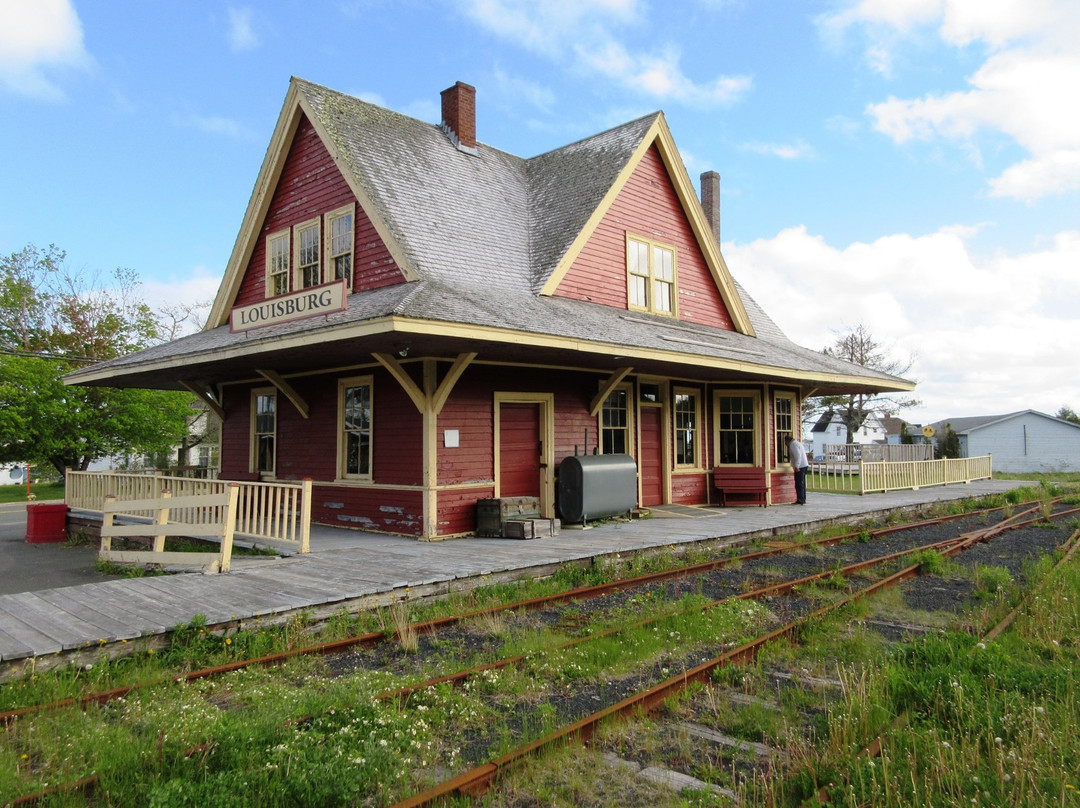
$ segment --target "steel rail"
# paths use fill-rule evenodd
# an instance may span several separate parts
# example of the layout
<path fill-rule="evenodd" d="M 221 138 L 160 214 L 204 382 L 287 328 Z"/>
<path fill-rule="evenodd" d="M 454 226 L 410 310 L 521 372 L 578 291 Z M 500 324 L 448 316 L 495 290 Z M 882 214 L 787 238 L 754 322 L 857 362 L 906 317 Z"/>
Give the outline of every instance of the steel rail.
<path fill-rule="evenodd" d="M 885 732 L 877 736 L 863 747 L 855 756 L 856 760 L 875 758 L 881 754 L 888 736 L 907 727 L 910 721 L 910 714 L 906 710 L 893 721 Z M 1016 605 L 993 627 L 980 638 L 983 643 L 994 641 L 1012 624 L 1029 601 L 1033 586 Z M 1075 556 L 1080 547 L 1080 530 L 1076 530 L 1069 538 L 1063 546 L 1068 548 L 1052 569 L 1050 575 L 1059 570 Z M 815 805 L 826 805 L 831 804 L 827 788 L 821 787 L 815 796 Z"/>
<path fill-rule="evenodd" d="M 1003 508 L 997 507 L 903 524 L 812 540 L 782 547 L 773 547 L 693 565 L 660 571 L 497 606 L 471 611 L 410 625 L 391 634 L 375 632 L 293 649 L 193 671 L 177 676 L 129 685 L 108 690 L 0 712 L 0 728 L 18 719 L 35 713 L 78 705 L 82 709 L 95 705 L 99 706 L 142 689 L 169 683 L 185 683 L 213 677 L 250 667 L 271 667 L 301 656 L 330 655 L 354 648 L 371 648 L 393 639 L 399 641 L 403 632 L 426 635 L 468 620 L 507 611 L 529 611 L 576 600 L 586 600 L 637 587 L 718 570 L 734 563 L 742 563 L 799 551 L 813 546 L 832 546 L 867 533 L 874 537 L 916 529 L 968 517 L 991 513 Z"/>
<path fill-rule="evenodd" d="M 761 647 L 780 638 L 791 636 L 810 621 L 872 593 L 885 586 L 917 575 L 920 565 L 912 565 L 905 569 L 797 620 L 623 701 L 468 772 L 446 781 L 435 789 L 449 789 L 432 798 L 456 792 L 466 794 L 481 793 L 490 781 L 522 759 L 536 753 L 561 740 L 577 738 L 587 742 L 601 722 L 612 716 L 628 714 L 636 710 L 650 710 L 692 682 L 701 681 L 717 667 L 750 661 Z M 679 616 L 694 611 L 703 611 L 731 600 L 760 598 L 773 594 L 784 594 L 799 586 L 839 574 L 845 577 L 852 573 L 884 564 L 917 552 L 942 548 L 965 547 L 1011 528 L 1002 525 L 1032 513 L 1034 508 L 1011 517 L 997 525 L 957 537 L 851 564 L 836 570 L 828 570 L 715 601 L 678 612 L 581 638 L 544 650 L 549 652 L 614 634 L 629 628 Z M 518 656 L 376 696 L 380 700 L 404 696 L 445 681 L 461 681 L 478 672 L 517 663 L 527 656 Z M 20 796 L 8 805 L 31 806 L 59 793 L 94 790 L 98 781 L 97 774 L 75 782 Z M 103 703 L 133 689 L 129 687 L 104 692 L 84 699 L 85 703 Z M 204 751 L 212 744 L 204 743 L 185 751 L 185 756 Z M 943 519 L 906 526 L 910 528 L 949 520 Z M 1056 518 L 1080 511 L 1076 510 L 1052 515 Z M 394 807 L 414 804 L 407 799 Z M 1018 527 L 1038 520 L 1029 520 L 1012 526 Z M 797 544 L 794 549 L 819 542 Z"/>
<path fill-rule="evenodd" d="M 604 721 L 638 712 L 648 712 L 692 683 L 705 682 L 715 669 L 732 664 L 740 664 L 751 661 L 761 648 L 777 640 L 794 636 L 813 621 L 880 590 L 918 575 L 922 564 L 913 564 L 790 623 L 616 703 L 411 797 L 394 804 L 393 808 L 420 808 L 455 794 L 472 795 L 483 793 L 491 783 L 528 758 L 556 744 L 574 742 L 587 743 Z M 924 550 L 941 548 L 945 555 L 952 555 L 1011 528 L 1000 524 L 919 548 L 892 554 L 869 562 L 859 562 L 849 566 L 854 571 L 891 561 L 897 557 Z M 835 574 L 834 570 L 806 577 L 812 580 Z M 789 590 L 799 585 L 797 580 L 780 585 Z M 1006 520 L 1011 522 L 1032 512 L 1028 511 Z M 1029 523 L 1017 521 L 1013 528 Z"/>

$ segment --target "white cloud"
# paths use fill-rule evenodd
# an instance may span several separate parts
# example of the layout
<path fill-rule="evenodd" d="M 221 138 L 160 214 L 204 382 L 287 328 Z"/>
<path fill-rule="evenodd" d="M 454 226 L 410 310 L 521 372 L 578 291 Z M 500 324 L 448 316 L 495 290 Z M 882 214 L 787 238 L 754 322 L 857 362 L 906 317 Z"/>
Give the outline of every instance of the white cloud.
<path fill-rule="evenodd" d="M 70 0 L 0 0 L 0 83 L 17 93 L 51 101 L 63 100 L 64 92 L 53 78 L 53 74 L 64 69 L 89 69 L 93 62 L 84 47 L 82 25 Z"/>
<path fill-rule="evenodd" d="M 229 25 L 228 38 L 231 49 L 235 52 L 241 52 L 253 50 L 258 46 L 259 42 L 253 26 L 253 10 L 247 7 L 243 8 L 230 7 L 228 11 Z"/>
<path fill-rule="evenodd" d="M 812 159 L 818 156 L 812 146 L 800 140 L 794 143 L 785 144 L 754 142 L 744 144 L 739 148 L 765 156 L 777 157 L 785 160 Z"/>
<path fill-rule="evenodd" d="M 891 98 L 866 108 L 877 129 L 900 143 L 942 137 L 959 142 L 979 162 L 976 138 L 982 129 L 1006 134 L 1027 152 L 1030 157 L 1005 169 L 998 177 L 990 179 L 991 195 L 1032 201 L 1051 194 L 1080 190 L 1080 106 L 1074 100 L 1080 81 L 1080 54 L 1074 45 L 1080 33 L 1080 6 L 1070 0 L 865 0 L 859 4 L 824 21 L 825 28 L 837 31 L 857 23 L 864 24 L 872 41 L 869 60 L 880 65 L 891 58 L 882 55 L 883 27 L 901 35 L 916 26 L 935 26 L 942 40 L 959 48 L 979 43 L 991 53 L 979 69 L 967 79 L 967 90 L 926 95 L 920 98 Z"/>
<path fill-rule="evenodd" d="M 186 278 L 174 280 L 142 280 L 139 291 L 143 299 L 153 310 L 160 311 L 166 308 L 179 310 L 188 307 L 200 307 L 213 302 L 220 284 L 221 271 L 212 271 L 203 265 L 192 269 Z M 198 308 L 192 320 L 182 325 L 182 334 L 194 333 L 201 326 L 209 311 L 208 307 Z"/>
<path fill-rule="evenodd" d="M 907 415 L 911 421 L 926 422 L 949 416 L 992 414 L 1030 408 L 1053 413 L 1064 404 L 1080 407 L 1080 380 L 1073 371 L 1080 352 L 1080 331 L 1076 327 L 1075 301 L 1080 299 L 1080 231 L 1060 233 L 1049 247 L 1026 253 L 978 258 L 967 247 L 975 228 L 953 227 L 920 236 L 895 233 L 872 242 L 836 247 L 800 227 L 783 230 L 774 238 L 724 246 L 725 257 L 733 273 L 793 341 L 818 350 L 832 343 L 838 333 L 863 322 L 883 344 L 894 346 L 896 358 L 917 357 L 911 375 L 920 382 L 916 394 L 926 406 Z"/>
<path fill-rule="evenodd" d="M 185 117 L 178 117 L 174 119 L 179 125 L 196 129 L 209 134 L 220 135 L 239 140 L 249 140 L 255 138 L 255 134 L 251 130 L 234 120 L 220 116 L 204 116 L 191 114 Z"/>
<path fill-rule="evenodd" d="M 554 61 L 591 74 L 599 74 L 629 89 L 663 101 L 673 101 L 697 107 L 709 107 L 731 104 L 751 89 L 752 80 L 745 76 L 720 76 L 704 81 L 694 81 L 683 72 L 680 54 L 673 45 L 631 49 L 612 33 L 618 29 L 631 29 L 643 22 L 643 9 L 636 0 L 475 0 L 460 0 L 462 9 L 474 22 L 495 34 Z"/>

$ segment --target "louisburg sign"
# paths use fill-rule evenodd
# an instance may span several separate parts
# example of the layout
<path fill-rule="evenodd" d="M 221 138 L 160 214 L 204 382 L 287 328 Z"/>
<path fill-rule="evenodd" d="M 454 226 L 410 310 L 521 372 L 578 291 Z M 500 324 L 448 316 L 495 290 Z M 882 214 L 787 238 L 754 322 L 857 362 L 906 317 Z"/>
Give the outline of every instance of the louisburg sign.
<path fill-rule="evenodd" d="M 234 333 L 346 310 L 344 279 L 335 282 L 272 298 L 255 304 L 234 308 L 230 317 L 230 329 Z"/>

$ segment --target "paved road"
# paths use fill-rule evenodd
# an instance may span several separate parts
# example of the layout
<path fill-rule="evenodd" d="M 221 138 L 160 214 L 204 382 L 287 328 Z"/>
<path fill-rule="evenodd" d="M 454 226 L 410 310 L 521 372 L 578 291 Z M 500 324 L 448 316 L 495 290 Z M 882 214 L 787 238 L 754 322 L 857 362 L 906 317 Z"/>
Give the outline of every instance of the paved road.
<path fill-rule="evenodd" d="M 122 576 L 100 574 L 95 569 L 96 545 L 74 547 L 61 544 L 32 544 L 25 541 L 26 529 L 26 512 L 24 504 L 1 504 L 0 509 L 0 594 L 12 594 L 50 588 L 102 582 Z"/>

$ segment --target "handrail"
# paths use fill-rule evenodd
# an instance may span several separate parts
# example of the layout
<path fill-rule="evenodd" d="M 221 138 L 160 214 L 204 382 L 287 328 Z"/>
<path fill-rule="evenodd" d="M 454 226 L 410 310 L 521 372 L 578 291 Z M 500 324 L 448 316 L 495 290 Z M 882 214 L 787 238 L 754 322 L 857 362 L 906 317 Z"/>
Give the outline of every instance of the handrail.
<path fill-rule="evenodd" d="M 815 461 L 811 463 L 808 475 L 808 486 L 814 489 L 828 491 L 842 491 L 863 494 L 909 489 L 914 490 L 924 487 L 965 483 L 980 479 L 992 479 L 992 455 L 970 458 L 949 458 L 938 460 L 872 461 L 852 459 Z"/>

